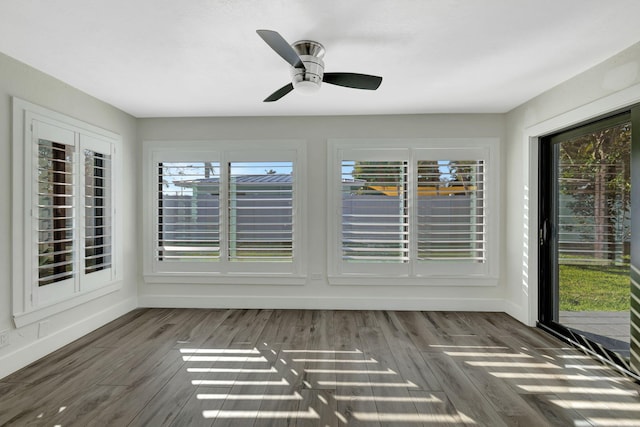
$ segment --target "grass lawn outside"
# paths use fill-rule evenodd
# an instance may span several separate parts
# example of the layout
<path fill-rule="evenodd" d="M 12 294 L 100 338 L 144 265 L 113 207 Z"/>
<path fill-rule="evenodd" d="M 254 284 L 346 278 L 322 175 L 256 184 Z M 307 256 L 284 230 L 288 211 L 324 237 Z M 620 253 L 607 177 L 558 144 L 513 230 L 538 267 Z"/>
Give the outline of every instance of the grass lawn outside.
<path fill-rule="evenodd" d="M 560 311 L 630 311 L 630 285 L 629 266 L 610 266 L 594 265 L 560 264 L 559 269 L 559 280 L 560 288 L 559 292 L 560 306 Z"/>

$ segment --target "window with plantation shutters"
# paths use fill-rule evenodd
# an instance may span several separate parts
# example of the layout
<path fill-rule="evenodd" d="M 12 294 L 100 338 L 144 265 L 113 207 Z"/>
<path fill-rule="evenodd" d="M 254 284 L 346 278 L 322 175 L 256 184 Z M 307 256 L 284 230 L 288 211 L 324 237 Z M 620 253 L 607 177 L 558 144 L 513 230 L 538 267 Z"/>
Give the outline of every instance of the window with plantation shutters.
<path fill-rule="evenodd" d="M 293 256 L 293 162 L 230 162 L 229 167 L 228 202 L 228 241 L 228 256 L 230 261 L 261 261 L 266 262 L 291 261 Z"/>
<path fill-rule="evenodd" d="M 417 260 L 422 261 L 463 262 L 486 262 L 484 199 L 484 162 L 480 160 L 428 160 L 417 162 Z"/>
<path fill-rule="evenodd" d="M 77 243 L 75 237 L 75 207 L 76 182 L 74 159 L 74 146 L 45 139 L 37 139 L 38 164 L 36 173 L 37 199 L 36 221 L 37 225 L 37 285 L 40 287 L 67 280 L 72 280 L 77 273 L 74 262 L 76 247 Z"/>
<path fill-rule="evenodd" d="M 341 165 L 342 173 L 341 185 L 342 191 L 342 260 L 349 262 L 376 262 L 403 263 L 409 261 L 409 220 L 408 197 L 408 164 L 404 161 L 371 161 L 350 159 L 343 160 Z"/>
<path fill-rule="evenodd" d="M 379 140 L 334 140 L 329 143 L 331 183 L 330 225 L 335 228 L 330 238 L 329 262 L 330 282 L 338 284 L 357 284 L 388 283 L 385 278 L 405 278 L 410 283 L 421 284 L 420 278 L 433 278 L 434 282 L 454 278 L 473 278 L 476 284 L 495 283 L 498 263 L 495 259 L 497 216 L 489 217 L 488 212 L 496 194 L 497 172 L 492 168 L 496 139 L 468 139 L 432 140 L 428 139 L 387 141 Z M 494 240 L 490 239 L 490 230 L 494 230 Z"/>
<path fill-rule="evenodd" d="M 112 223 L 112 188 L 111 184 L 112 168 L 112 155 L 88 149 L 83 149 L 85 178 L 84 187 L 84 229 L 85 233 L 84 268 L 85 274 L 101 271 L 112 267 L 112 240 L 113 236 Z"/>
<path fill-rule="evenodd" d="M 117 247 L 120 224 L 115 215 L 116 147 L 120 142 L 119 135 L 18 99 L 14 99 L 14 120 L 13 163 L 18 167 L 14 173 L 13 222 L 14 267 L 13 272 L 13 314 L 16 324 L 23 325 L 119 289 L 119 277 L 116 270 L 120 257 Z"/>
<path fill-rule="evenodd" d="M 154 186 L 147 201 L 150 210 L 154 215 L 146 229 L 150 238 L 146 243 L 152 256 L 145 259 L 145 278 L 150 282 L 167 283 L 180 276 L 189 283 L 304 283 L 301 275 L 302 263 L 299 253 L 303 234 L 300 228 L 300 212 L 303 207 L 303 198 L 297 173 L 304 161 L 301 145 L 298 141 L 272 141 L 268 143 L 247 141 L 221 142 L 182 142 L 178 151 L 175 143 L 162 141 L 147 141 L 143 147 L 150 160 L 145 173 Z"/>
<path fill-rule="evenodd" d="M 202 262 L 219 260 L 220 254 L 220 165 L 216 162 L 162 162 L 157 165 L 158 171 L 158 238 L 157 259 L 161 261 L 193 261 Z"/>

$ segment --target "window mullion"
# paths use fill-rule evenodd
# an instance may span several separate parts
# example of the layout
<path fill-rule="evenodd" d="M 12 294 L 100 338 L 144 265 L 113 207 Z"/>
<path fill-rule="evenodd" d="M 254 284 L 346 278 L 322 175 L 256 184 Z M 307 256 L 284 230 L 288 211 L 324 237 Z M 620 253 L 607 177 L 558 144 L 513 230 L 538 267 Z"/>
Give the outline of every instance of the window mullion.
<path fill-rule="evenodd" d="M 409 163 L 408 182 L 409 186 L 407 194 L 409 210 L 409 274 L 412 278 L 416 274 L 417 254 L 418 246 L 416 237 L 418 229 L 417 224 L 417 161 L 414 150 L 412 150 L 409 157 Z"/>
<path fill-rule="evenodd" d="M 229 175 L 230 171 L 228 157 L 224 153 L 221 155 L 220 168 L 219 206 L 219 223 L 220 259 L 220 269 L 222 273 L 227 273 L 229 269 L 229 223 L 230 225 L 229 215 L 230 184 Z"/>
<path fill-rule="evenodd" d="M 84 239 L 85 233 L 84 227 L 85 225 L 85 214 L 84 209 L 80 209 L 84 195 L 85 177 L 83 170 L 80 166 L 80 134 L 76 132 L 74 136 L 73 163 L 73 224 L 74 230 L 73 234 L 74 244 L 74 292 L 81 292 L 81 283 L 80 278 L 83 270 L 82 263 L 84 259 L 85 243 Z"/>

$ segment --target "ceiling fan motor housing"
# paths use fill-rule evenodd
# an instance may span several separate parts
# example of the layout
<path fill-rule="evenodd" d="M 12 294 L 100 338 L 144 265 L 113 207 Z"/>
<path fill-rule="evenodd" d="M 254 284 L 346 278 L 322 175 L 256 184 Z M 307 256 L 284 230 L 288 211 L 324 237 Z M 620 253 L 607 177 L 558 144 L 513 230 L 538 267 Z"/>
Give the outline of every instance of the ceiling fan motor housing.
<path fill-rule="evenodd" d="M 319 90 L 323 80 L 324 70 L 324 63 L 322 59 L 325 53 L 324 47 L 318 42 L 307 40 L 303 40 L 294 43 L 292 46 L 297 53 L 304 64 L 305 69 L 291 67 L 291 71 L 292 83 L 295 89 L 301 93 L 313 93 Z"/>

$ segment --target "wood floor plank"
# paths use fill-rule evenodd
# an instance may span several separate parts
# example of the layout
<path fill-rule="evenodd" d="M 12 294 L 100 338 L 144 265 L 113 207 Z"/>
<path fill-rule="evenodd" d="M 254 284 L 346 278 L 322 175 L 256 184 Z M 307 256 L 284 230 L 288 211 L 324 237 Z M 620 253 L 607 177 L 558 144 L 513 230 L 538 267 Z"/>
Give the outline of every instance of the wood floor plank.
<path fill-rule="evenodd" d="M 413 344 L 410 333 L 405 327 L 398 317 L 395 312 L 376 312 L 381 330 L 387 341 L 391 352 L 395 360 L 395 365 L 399 378 L 416 385 L 420 390 L 439 391 L 442 389 L 440 384 L 428 365 L 424 365 L 424 360 Z"/>
<path fill-rule="evenodd" d="M 37 364 L 33 364 L 11 375 L 5 379 L 8 382 L 14 382 L 32 384 L 42 383 L 54 377 L 73 370 L 92 359 L 102 354 L 104 350 L 97 348 L 88 347 L 81 348 L 74 352 L 55 352 L 47 357 L 48 363 L 41 363 L 42 359 Z"/>
<path fill-rule="evenodd" d="M 336 350 L 343 352 L 355 352 L 350 356 L 355 360 L 360 360 L 364 363 L 350 363 L 335 366 L 337 383 L 335 392 L 332 396 L 335 401 L 336 411 L 336 424 L 329 425 L 372 426 L 380 426 L 376 419 L 366 423 L 354 418 L 354 414 L 367 413 L 377 413 L 374 396 L 370 382 L 369 370 L 364 362 L 367 360 L 361 339 L 359 325 L 363 324 L 361 312 L 346 311 L 334 312 L 334 320 L 335 330 L 334 341 Z"/>
<path fill-rule="evenodd" d="M 310 415 L 303 417 L 299 417 L 291 425 L 297 427 L 337 426 L 345 425 L 336 414 L 337 412 L 337 401 L 333 398 L 334 390 L 325 390 L 305 389 L 300 392 L 302 397 L 298 409 L 301 413 Z"/>
<path fill-rule="evenodd" d="M 225 400 L 225 396 L 229 394 L 230 388 L 200 386 L 202 387 L 194 387 L 192 394 L 179 411 L 169 423 L 161 425 L 175 427 L 211 427 L 215 419 L 215 412 L 221 410 Z"/>
<path fill-rule="evenodd" d="M 444 342 L 441 336 L 435 333 L 431 326 L 421 312 L 410 311 L 412 312 L 397 312 L 396 315 L 417 350 L 421 351 L 431 351 L 434 345 L 442 344 Z"/>
<path fill-rule="evenodd" d="M 152 369 L 148 370 L 131 385 L 126 387 L 111 400 L 109 405 L 105 405 L 77 420 L 78 425 L 88 425 L 94 420 L 99 420 L 104 425 L 128 425 L 149 403 L 153 398 L 182 367 L 184 363 L 175 350 L 164 359 L 156 364 Z"/>
<path fill-rule="evenodd" d="M 170 425 L 183 408 L 196 392 L 196 388 L 191 382 L 191 376 L 184 365 L 171 377 L 149 401 L 130 423 L 131 426 L 155 426 Z"/>
<path fill-rule="evenodd" d="M 93 415 L 109 408 L 113 401 L 126 392 L 127 386 L 108 386 L 96 385 L 89 388 L 81 395 L 67 406 L 58 408 L 57 413 L 48 418 L 49 425 L 58 425 L 62 426 L 69 425 L 76 425 L 91 426 L 106 425 L 105 420 L 95 417 Z"/>
<path fill-rule="evenodd" d="M 481 425 L 494 426 L 503 426 L 507 425 L 492 407 L 481 391 L 477 389 L 471 381 L 449 356 L 443 354 L 427 353 L 423 353 L 426 363 L 430 366 L 442 385 L 445 392 L 459 413 L 464 414 L 476 423 Z"/>
<path fill-rule="evenodd" d="M 319 415 L 311 408 L 300 408 L 300 403 L 303 399 L 301 392 L 307 387 L 305 374 L 306 358 L 310 356 L 307 350 L 309 342 L 314 334 L 314 326 L 318 320 L 314 318 L 314 312 L 309 316 L 302 311 L 287 311 L 283 321 L 282 333 L 273 337 L 276 344 L 267 350 L 275 353 L 274 371 L 269 378 L 269 383 L 265 390 L 265 399 L 261 402 L 253 427 L 294 425 L 300 419 L 316 419 Z"/>
<path fill-rule="evenodd" d="M 547 425 L 551 426 L 636 425 L 640 417 L 640 386 L 606 366 L 537 329 L 524 326 L 503 313 L 273 310 L 139 309 L 120 318 L 0 381 L 0 425 L 17 426 L 29 425 L 206 426 L 362 426 Z"/>
<path fill-rule="evenodd" d="M 463 414 L 459 413 L 449 399 L 445 392 L 409 391 L 413 403 L 417 409 L 417 415 L 413 424 L 421 423 L 426 426 L 434 426 L 449 427 L 453 425 L 460 426 L 467 426 L 478 425 L 468 417 Z"/>
<path fill-rule="evenodd" d="M 400 370 L 392 347 L 395 343 L 392 335 L 387 339 L 384 332 L 394 329 L 390 326 L 391 318 L 387 313 L 379 312 L 364 312 L 365 322 L 368 327 L 362 328 L 361 333 L 363 349 L 366 355 L 375 362 L 366 364 L 369 373 L 368 377 L 377 413 L 373 414 L 364 414 L 354 413 L 354 419 L 361 421 L 373 421 L 378 420 L 381 426 L 395 426 L 401 419 L 417 416 L 417 410 L 410 397 L 409 390 L 418 390 L 419 386 L 412 381 L 404 378 L 399 374 Z M 381 378 L 378 372 L 390 369 L 395 374 Z"/>
<path fill-rule="evenodd" d="M 546 424 L 543 416 L 530 406 L 507 384 L 483 368 L 469 364 L 469 362 L 485 361 L 493 361 L 498 356 L 506 356 L 504 353 L 496 352 L 474 352 L 482 355 L 479 357 L 472 357 L 473 360 L 464 360 L 464 358 L 453 358 L 464 373 L 488 401 L 503 419 L 507 425 L 529 426 Z M 533 359 L 520 359 L 516 358 L 507 358 L 508 361 L 515 361 L 516 364 L 523 360 L 526 363 Z M 498 359 L 503 361 L 502 357 Z M 517 356 L 522 354 L 514 354 Z"/>
<path fill-rule="evenodd" d="M 333 313 L 326 311 L 314 311 L 312 316 L 306 352 L 302 353 L 308 362 L 304 362 L 304 367 L 314 371 L 305 371 L 305 380 L 315 389 L 335 390 L 336 386 L 336 366 L 341 364 L 340 360 L 342 360 L 345 353 L 338 355 L 335 352 L 334 341 L 334 332 Z"/>
<path fill-rule="evenodd" d="M 471 336 L 475 335 L 471 327 L 455 312 L 422 312 L 423 317 L 430 323 L 434 332 L 442 337 L 461 336 Z"/>
<path fill-rule="evenodd" d="M 282 317 L 288 318 L 292 313 L 262 311 L 247 311 L 241 321 L 246 325 L 252 323 L 256 325 L 240 334 L 234 334 L 229 343 L 228 350 L 232 356 L 235 348 L 240 344 L 239 351 L 249 351 L 247 361 L 240 360 L 233 365 L 216 363 L 211 367 L 222 370 L 229 369 L 234 379 L 229 382 L 230 387 L 227 397 L 221 402 L 215 402 L 215 406 L 220 408 L 208 413 L 217 414 L 212 420 L 215 427 L 239 425 L 253 425 L 263 400 L 261 396 L 269 394 L 268 384 L 272 381 L 279 382 L 281 388 L 285 386 L 281 384 L 280 378 L 274 380 L 272 376 L 279 374 L 275 369 L 277 362 L 277 351 L 264 340 L 265 325 L 272 325 L 276 331 L 272 338 L 274 342 L 286 342 L 289 333 L 283 325 Z M 216 372 L 214 377 L 221 378 L 221 372 Z M 240 356 L 245 353 L 236 353 Z M 216 398 L 222 399 L 223 395 Z"/>

